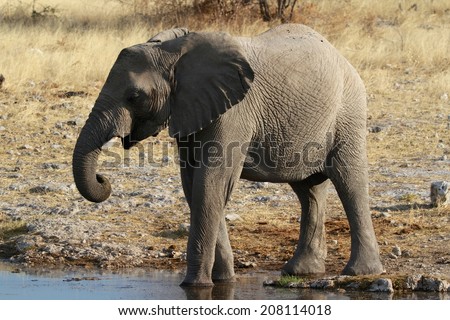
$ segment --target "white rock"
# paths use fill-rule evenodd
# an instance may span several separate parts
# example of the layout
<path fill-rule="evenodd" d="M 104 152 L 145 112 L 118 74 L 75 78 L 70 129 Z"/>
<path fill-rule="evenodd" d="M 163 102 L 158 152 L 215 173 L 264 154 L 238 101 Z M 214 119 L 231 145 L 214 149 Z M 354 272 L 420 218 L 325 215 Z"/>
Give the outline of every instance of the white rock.
<path fill-rule="evenodd" d="M 190 224 L 188 223 L 181 223 L 179 226 L 179 231 L 187 233 L 189 233 L 190 228 Z"/>
<path fill-rule="evenodd" d="M 391 253 L 388 254 L 388 257 L 392 259 L 397 259 L 398 257 L 398 256 L 391 252 Z"/>
<path fill-rule="evenodd" d="M 253 268 L 257 267 L 257 264 L 255 262 L 245 261 L 239 260 L 238 263 L 238 267 L 241 268 Z"/>
<path fill-rule="evenodd" d="M 227 221 L 231 221 L 242 220 L 242 219 L 239 215 L 234 213 L 230 213 L 225 216 L 225 218 Z"/>
<path fill-rule="evenodd" d="M 397 245 L 393 247 L 392 252 L 393 254 L 397 256 L 401 256 L 402 254 L 402 252 L 399 246 L 398 247 Z"/>
<path fill-rule="evenodd" d="M 376 279 L 370 286 L 368 290 L 368 291 L 375 292 L 390 292 L 390 293 L 394 292 L 394 291 L 391 279 L 381 278 L 380 279 Z"/>
<path fill-rule="evenodd" d="M 436 181 L 431 183 L 430 192 L 430 197 L 431 203 L 433 207 L 446 206 L 450 204 L 450 200 L 449 183 L 446 181 Z"/>
<path fill-rule="evenodd" d="M 268 182 L 255 182 L 253 185 L 254 188 L 257 189 L 261 189 L 268 188 L 269 184 Z"/>

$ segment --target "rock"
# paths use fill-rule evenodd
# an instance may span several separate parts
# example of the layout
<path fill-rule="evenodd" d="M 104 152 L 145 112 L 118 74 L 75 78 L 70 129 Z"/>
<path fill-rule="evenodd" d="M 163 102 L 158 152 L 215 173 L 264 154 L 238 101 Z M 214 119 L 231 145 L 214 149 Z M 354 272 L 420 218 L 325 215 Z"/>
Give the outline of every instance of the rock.
<path fill-rule="evenodd" d="M 164 164 L 168 164 L 172 159 L 170 156 L 166 155 L 162 157 L 162 163 Z"/>
<path fill-rule="evenodd" d="M 5 131 L 6 129 L 4 126 L 0 126 L 0 131 Z"/>
<path fill-rule="evenodd" d="M 394 292 L 394 291 L 391 279 L 382 278 L 378 278 L 380 279 L 377 279 L 373 282 L 372 283 L 369 288 L 368 291 L 373 292 L 387 292 L 391 293 Z"/>
<path fill-rule="evenodd" d="M 190 228 L 190 224 L 188 223 L 182 223 L 179 225 L 179 229 L 178 230 L 183 233 L 189 233 Z"/>
<path fill-rule="evenodd" d="M 64 123 L 62 122 L 58 122 L 55 124 L 55 128 L 59 129 L 63 129 L 64 127 Z"/>
<path fill-rule="evenodd" d="M 395 245 L 392 250 L 392 253 L 397 256 L 401 256 L 402 254 L 402 252 L 399 246 Z"/>
<path fill-rule="evenodd" d="M 307 282 L 303 282 L 301 281 L 299 282 L 292 282 L 288 283 L 285 287 L 290 288 L 310 288 L 309 284 Z"/>
<path fill-rule="evenodd" d="M 330 289 L 335 288 L 335 283 L 333 280 L 329 279 L 321 279 L 314 281 L 310 284 L 310 288 L 317 289 Z"/>
<path fill-rule="evenodd" d="M 369 133 L 378 133 L 384 130 L 384 128 L 380 126 L 371 126 L 373 127 L 369 127 L 368 130 Z"/>
<path fill-rule="evenodd" d="M 254 182 L 252 185 L 253 188 L 257 189 L 261 189 L 268 188 L 269 184 L 268 182 Z"/>
<path fill-rule="evenodd" d="M 275 286 L 277 285 L 277 281 L 272 280 L 268 279 L 270 280 L 264 280 L 263 282 L 263 286 Z"/>
<path fill-rule="evenodd" d="M 23 253 L 36 247 L 42 242 L 42 238 L 39 236 L 35 236 L 23 235 L 25 236 L 20 236 L 15 242 L 15 246 L 18 251 Z"/>
<path fill-rule="evenodd" d="M 447 101 L 449 98 L 448 93 L 444 93 L 440 96 L 440 100 L 445 101 Z"/>
<path fill-rule="evenodd" d="M 254 201 L 259 202 L 267 202 L 271 200 L 271 197 L 269 196 L 258 196 L 254 198 Z"/>
<path fill-rule="evenodd" d="M 67 165 L 60 164 L 56 163 L 45 163 L 41 166 L 45 169 L 53 169 L 57 170 L 59 169 L 63 169 L 67 167 Z"/>
<path fill-rule="evenodd" d="M 1 73 L 0 75 L 0 88 L 1 88 L 5 80 L 5 78 Z"/>
<path fill-rule="evenodd" d="M 227 221 L 231 221 L 242 220 L 242 219 L 239 215 L 234 213 L 230 213 L 225 216 L 225 218 Z"/>
<path fill-rule="evenodd" d="M 241 260 L 239 260 L 237 264 L 238 267 L 241 268 L 253 268 L 257 267 L 257 264 L 254 262 L 247 261 Z"/>
<path fill-rule="evenodd" d="M 431 183 L 430 191 L 430 195 L 431 205 L 434 207 L 446 206 L 450 204 L 450 200 L 449 183 L 446 181 L 436 181 Z"/>
<path fill-rule="evenodd" d="M 33 187 L 29 189 L 29 192 L 32 193 L 41 194 L 45 194 L 50 192 L 54 192 L 55 190 L 55 189 L 48 185 L 38 185 L 40 186 Z"/>
<path fill-rule="evenodd" d="M 409 250 L 405 250 L 402 252 L 402 256 L 406 258 L 413 256 L 412 255 L 412 254 Z"/>
<path fill-rule="evenodd" d="M 171 253 L 170 251 L 169 257 L 174 258 L 178 258 L 182 257 L 183 253 L 178 251 L 172 251 Z"/>
<path fill-rule="evenodd" d="M 448 290 L 449 286 L 448 282 L 446 280 L 442 280 L 437 278 L 422 276 L 415 290 L 421 291 L 432 292 L 443 292 Z"/>
<path fill-rule="evenodd" d="M 80 118 L 77 117 L 77 118 L 69 120 L 65 123 L 67 123 L 67 125 L 72 126 L 79 127 L 83 125 L 85 121 L 84 119 Z"/>
<path fill-rule="evenodd" d="M 82 91 L 60 91 L 58 95 L 61 98 L 81 97 L 86 97 L 88 94 L 86 92 Z"/>
<path fill-rule="evenodd" d="M 375 218 L 387 218 L 392 217 L 390 216 L 392 215 L 387 212 L 381 212 L 374 215 Z"/>
<path fill-rule="evenodd" d="M 398 259 L 398 256 L 391 252 L 391 253 L 388 254 L 388 257 L 392 259 Z"/>
<path fill-rule="evenodd" d="M 422 275 L 411 275 L 413 276 L 408 276 L 405 281 L 405 288 L 407 289 L 414 290 L 412 291 L 416 290 L 417 287 L 418 289 L 419 283 L 420 279 L 421 281 Z"/>
<path fill-rule="evenodd" d="M 54 244 L 50 244 L 43 248 L 43 251 L 48 253 L 52 255 L 57 255 L 61 254 L 62 248 L 61 246 L 58 246 Z"/>
<path fill-rule="evenodd" d="M 19 173 L 16 173 L 9 175 L 8 178 L 13 179 L 19 179 L 23 178 L 23 175 Z"/>
<path fill-rule="evenodd" d="M 350 282 L 352 283 L 348 283 L 346 286 L 346 289 L 353 290 L 359 290 L 360 288 L 360 284 L 357 282 Z"/>
<path fill-rule="evenodd" d="M 26 185 L 18 184 L 12 184 L 7 188 L 11 191 L 21 191 L 25 189 Z"/>

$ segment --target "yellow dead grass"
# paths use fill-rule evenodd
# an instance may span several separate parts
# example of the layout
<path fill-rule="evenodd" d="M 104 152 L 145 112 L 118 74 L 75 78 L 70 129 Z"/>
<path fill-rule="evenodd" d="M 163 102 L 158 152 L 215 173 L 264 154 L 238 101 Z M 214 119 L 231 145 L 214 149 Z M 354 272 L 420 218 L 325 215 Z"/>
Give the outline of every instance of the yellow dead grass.
<path fill-rule="evenodd" d="M 6 84 L 10 89 L 31 82 L 49 81 L 68 86 L 91 86 L 93 82 L 103 80 L 121 48 L 146 40 L 161 29 L 172 27 L 164 24 L 164 17 L 143 19 L 135 14 L 140 10 L 146 10 L 145 15 L 152 12 L 152 1 L 134 1 L 125 6 L 118 1 L 82 1 L 42 0 L 35 4 L 36 11 L 41 12 L 47 7 L 54 8 L 56 12 L 36 19 L 35 23 L 30 22 L 32 1 L 22 1 L 20 6 L 14 1 L 0 1 L 0 7 L 4 12 L 5 21 L 0 21 L 0 48 L 2 55 L 0 62 L 0 71 L 7 79 Z M 429 74 L 433 74 L 429 89 L 435 94 L 442 92 L 449 83 L 450 27 L 448 10 L 450 5 L 444 1 L 423 1 L 415 7 L 416 1 L 334 1 L 303 1 L 295 14 L 295 21 L 307 23 L 325 35 L 368 79 L 369 83 L 384 88 L 391 84 L 378 81 L 371 82 L 371 72 L 387 66 L 417 68 Z M 258 20 L 250 21 L 245 15 L 250 9 L 244 7 L 242 13 L 236 15 L 236 19 L 210 21 L 203 17 L 185 15 L 177 17 L 178 23 L 192 28 L 210 31 L 225 30 L 235 34 L 253 35 L 268 29 L 271 25 Z"/>

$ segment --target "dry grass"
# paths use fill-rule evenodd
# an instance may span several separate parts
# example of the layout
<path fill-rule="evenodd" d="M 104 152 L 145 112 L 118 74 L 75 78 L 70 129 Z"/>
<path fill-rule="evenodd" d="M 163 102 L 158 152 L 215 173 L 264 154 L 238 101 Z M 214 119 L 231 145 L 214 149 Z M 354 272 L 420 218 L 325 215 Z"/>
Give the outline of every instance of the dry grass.
<path fill-rule="evenodd" d="M 0 72 L 6 79 L 0 91 L 0 125 L 6 128 L 0 132 L 3 141 L 0 156 L 0 209 L 35 202 L 47 207 L 70 207 L 83 203 L 77 193 L 29 194 L 29 187 L 50 181 L 72 182 L 70 168 L 71 154 L 79 128 L 57 124 L 75 118 L 85 119 L 119 51 L 126 46 L 145 41 L 159 31 L 175 26 L 186 26 L 193 30 L 225 30 L 233 34 L 249 36 L 257 34 L 280 22 L 262 23 L 254 7 L 243 7 L 236 16 L 218 19 L 216 12 L 151 16 L 152 10 L 164 11 L 165 7 L 151 7 L 148 1 L 129 1 L 135 5 L 124 6 L 118 1 L 86 1 L 40 0 L 35 9 L 44 15 L 31 19 L 32 1 L 0 0 Z M 443 155 L 450 155 L 450 133 L 447 127 L 450 102 L 444 95 L 450 95 L 450 6 L 448 1 L 372 0 L 300 1 L 293 21 L 307 24 L 326 36 L 350 61 L 360 73 L 367 86 L 369 98 L 369 126 L 380 126 L 383 131 L 368 135 L 372 206 L 374 213 L 389 211 L 393 218 L 376 220 L 379 241 L 389 243 L 381 247 L 383 254 L 388 254 L 393 243 L 416 246 L 430 238 L 430 234 L 449 234 L 449 209 L 431 209 L 426 207 L 430 180 L 448 180 L 448 161 L 438 161 Z M 236 190 L 229 209 L 242 215 L 244 221 L 229 229 L 235 250 L 266 253 L 287 259 L 292 252 L 298 235 L 297 220 L 300 210 L 296 200 L 249 204 L 252 197 L 291 192 L 287 187 L 272 187 L 262 190 Z M 151 210 L 152 218 L 144 206 L 136 206 L 131 213 L 119 207 L 113 209 L 95 208 L 81 217 L 88 220 L 125 221 L 127 228 L 117 225 L 115 231 L 128 232 L 127 241 L 166 246 L 175 242 L 178 247 L 185 245 L 185 236 L 176 234 L 177 224 L 188 221 L 187 205 L 179 200 L 170 205 Z M 339 246 L 331 249 L 331 256 L 340 259 L 334 270 L 338 271 L 348 254 L 348 227 L 336 196 L 331 195 L 328 228 L 331 232 L 330 239 L 339 239 Z M 131 168 L 99 168 L 108 174 L 117 190 L 142 190 L 141 170 L 135 165 L 139 158 L 138 151 L 133 149 Z M 0 241 L 4 230 L 15 230 L 16 224 L 0 211 Z M 158 175 L 165 179 L 178 175 L 176 165 L 158 168 Z M 64 169 L 51 171 L 42 169 L 42 164 L 54 162 L 68 165 Z M 27 213 L 22 219 L 40 219 L 44 214 L 38 209 Z M 16 180 L 26 180 L 30 185 L 21 190 L 13 191 Z M 81 91 L 87 95 L 67 98 L 60 94 L 69 91 Z M 165 131 L 158 139 L 163 142 L 171 141 Z M 44 12 L 45 6 L 56 8 L 55 12 Z M 130 178 L 124 178 L 124 172 L 131 171 Z M 105 241 L 109 241 L 109 231 L 105 231 Z M 145 201 L 137 195 L 137 203 Z M 123 175 L 114 178 L 118 170 Z M 123 154 L 117 145 L 115 151 Z M 161 149 L 155 156 L 161 157 Z"/>
<path fill-rule="evenodd" d="M 6 85 L 15 88 L 31 80 L 35 82 L 52 81 L 60 85 L 81 86 L 85 87 L 104 79 L 120 48 L 144 41 L 162 29 L 171 27 L 173 23 L 188 26 L 195 30 L 227 30 L 235 34 L 254 35 L 270 27 L 248 12 L 258 12 L 252 7 L 245 7 L 232 19 L 218 19 L 210 24 L 207 15 L 199 16 L 180 15 L 173 21 L 160 17 L 135 15 L 139 8 L 151 13 L 152 5 L 146 5 L 150 1 L 133 1 L 138 7 L 121 5 L 118 1 L 100 1 L 93 4 L 87 1 L 38 0 L 34 10 L 43 12 L 45 7 L 54 8 L 56 12 L 44 13 L 42 17 L 31 18 L 32 2 L 3 1 L 1 5 L 4 17 L 0 25 L 2 58 L 1 69 L 7 80 Z M 329 38 L 359 70 L 376 70 L 380 73 L 371 76 L 367 74 L 367 79 L 370 89 L 375 85 L 381 91 L 391 84 L 374 80 L 380 76 L 389 77 L 389 72 L 382 72 L 388 65 L 392 68 L 415 68 L 432 75 L 430 87 L 434 94 L 441 93 L 449 82 L 449 41 L 448 5 L 443 1 L 424 1 L 415 9 L 415 1 L 364 1 L 304 1 L 296 12 L 295 21 L 307 23 Z"/>

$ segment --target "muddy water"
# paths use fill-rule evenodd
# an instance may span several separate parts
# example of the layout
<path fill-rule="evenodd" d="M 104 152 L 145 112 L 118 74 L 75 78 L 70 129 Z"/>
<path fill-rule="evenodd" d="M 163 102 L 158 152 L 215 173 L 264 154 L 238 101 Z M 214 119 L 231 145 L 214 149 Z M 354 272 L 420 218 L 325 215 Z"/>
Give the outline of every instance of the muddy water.
<path fill-rule="evenodd" d="M 267 287 L 262 286 L 264 280 L 277 278 L 277 273 L 261 272 L 238 275 L 236 283 L 231 285 L 217 285 L 213 288 L 191 289 L 184 289 L 179 286 L 184 274 L 175 272 L 138 269 L 115 271 L 76 269 L 67 270 L 19 268 L 16 266 L 0 262 L 0 300 L 12 299 L 16 300 L 27 299 L 31 300 L 35 299 L 52 300 L 62 299 L 67 300 L 112 300 L 116 299 L 137 300 L 170 300 L 193 299 L 251 299 L 266 300 L 275 299 L 279 300 L 290 299 L 431 299 L 448 299 L 448 295 L 411 293 L 402 296 L 387 294 L 345 292 L 347 293 L 326 292 L 315 290 L 286 289 Z"/>

